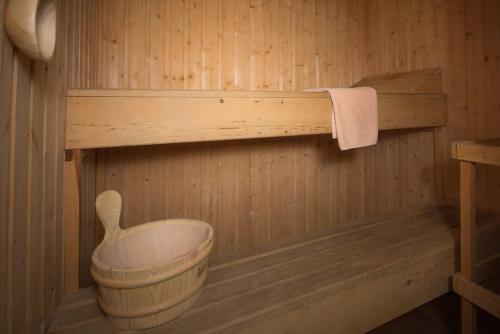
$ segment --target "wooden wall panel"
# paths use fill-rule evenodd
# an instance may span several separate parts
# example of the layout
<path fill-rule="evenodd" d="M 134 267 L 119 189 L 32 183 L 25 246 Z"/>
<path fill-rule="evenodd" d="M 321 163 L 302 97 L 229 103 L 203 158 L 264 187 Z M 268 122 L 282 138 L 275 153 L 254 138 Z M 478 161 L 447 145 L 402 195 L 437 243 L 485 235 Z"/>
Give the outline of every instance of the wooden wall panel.
<path fill-rule="evenodd" d="M 458 174 L 449 154 L 451 140 L 495 135 L 497 127 L 498 90 L 498 28 L 494 21 L 499 8 L 495 0 L 374 0 L 243 0 L 187 0 L 87 1 L 87 12 L 95 13 L 85 25 L 97 31 L 88 63 L 92 64 L 85 74 L 90 87 L 108 88 L 264 90 L 299 90 L 322 86 L 348 86 L 365 76 L 432 67 L 442 67 L 445 91 L 449 97 L 449 127 L 426 131 L 394 131 L 381 133 L 379 144 L 374 147 L 345 152 L 339 151 L 335 142 L 325 136 L 160 146 L 140 148 L 98 150 L 96 174 L 89 176 L 96 190 L 117 189 L 124 198 L 123 227 L 132 226 L 148 220 L 175 217 L 188 217 L 206 220 L 215 227 L 216 243 L 212 259 L 216 262 L 347 227 L 364 218 L 434 201 L 440 197 L 456 197 Z M 82 255 L 82 269 L 89 264 L 90 252 L 103 234 L 92 212 L 82 222 L 81 230 L 87 230 L 86 253 Z M 491 207 L 491 197 L 497 193 L 500 176 L 487 170 L 487 180 L 477 185 L 487 193 L 479 204 Z M 475 74 L 474 67 L 480 65 L 486 68 Z M 482 82 L 484 90 L 479 90 L 474 80 Z M 91 281 L 87 273 L 82 281 L 86 285 Z M 87 167 L 91 172 L 94 164 L 90 159 Z M 86 196 L 90 202 L 95 194 Z"/>
<path fill-rule="evenodd" d="M 465 2 L 465 27 L 466 39 L 465 48 L 467 56 L 466 61 L 466 104 L 467 108 L 466 117 L 467 129 L 465 139 L 481 139 L 495 137 L 500 137 L 500 98 L 498 92 L 500 88 L 500 27 L 498 23 L 498 15 L 500 15 L 500 2 L 493 0 L 474 1 L 469 0 Z M 494 208 L 500 208 L 500 170 L 494 167 L 480 166 L 477 172 L 477 196 L 478 205 Z"/>
<path fill-rule="evenodd" d="M 156 147 L 100 150 L 96 189 L 117 189 L 124 197 L 123 227 L 132 226 L 148 220 L 175 217 L 188 217 L 206 220 L 215 227 L 217 237 L 213 260 L 218 261 L 250 253 L 285 242 L 301 239 L 344 228 L 356 220 L 435 200 L 434 132 L 395 131 L 381 136 L 379 146 L 350 152 L 340 152 L 336 143 L 326 136 L 163 146 Z M 94 25 L 99 32 L 93 62 L 97 63 L 90 76 L 97 79 L 96 87 L 107 88 L 264 90 L 300 90 L 322 86 L 348 86 L 365 76 L 399 70 L 422 68 L 431 64 L 423 63 L 395 68 L 371 61 L 383 51 L 371 44 L 370 20 L 374 19 L 369 2 L 361 0 L 311 1 L 280 0 L 218 1 L 140 1 L 128 2 L 109 0 L 90 3 L 85 10 L 97 13 Z M 87 215 L 81 226 L 100 235 L 100 228 L 92 215 Z M 88 266 L 90 246 L 81 261 Z M 84 245 L 95 245 L 96 240 L 84 240 Z M 84 284 L 90 277 L 82 273 Z M 387 189 L 381 194 L 376 190 L 382 188 Z M 386 20 L 380 16 L 380 26 Z"/>
<path fill-rule="evenodd" d="M 10 132 L 3 124 L 10 124 L 10 106 L 12 86 L 12 76 L 13 54 L 12 45 L 6 40 L 7 38 L 2 30 L 0 34 L 0 79 L 0 118 L 0 219 L 0 330 L 5 333 L 7 324 L 7 310 L 8 306 L 7 299 L 7 273 L 9 260 L 7 259 L 9 226 L 8 221 L 9 176 Z M 0 0 L 0 23 L 3 28 L 5 0 Z"/>
<path fill-rule="evenodd" d="M 0 213 L 0 333 L 43 333 L 47 328 L 63 293 L 63 222 L 62 218 L 63 202 L 63 179 L 66 72 L 67 63 L 75 67 L 75 74 L 82 67 L 82 63 L 77 66 L 72 63 L 77 60 L 82 62 L 85 56 L 73 57 L 76 53 L 80 54 L 85 49 L 77 41 L 82 40 L 78 31 L 72 18 L 81 15 L 76 1 L 60 1 L 57 5 L 58 12 L 57 45 L 53 60 L 48 63 L 32 61 L 18 52 L 8 39 L 3 28 L 3 14 L 6 1 L 0 0 Z"/>
<path fill-rule="evenodd" d="M 475 1 L 471 0 L 437 1 L 430 0 L 420 1 L 404 1 L 392 0 L 370 2 L 371 46 L 372 50 L 369 54 L 382 56 L 372 57 L 370 62 L 371 70 L 394 71 L 439 66 L 443 69 L 444 89 L 448 96 L 448 126 L 435 133 L 436 145 L 434 155 L 438 168 L 436 172 L 436 185 L 439 192 L 450 198 L 457 198 L 458 190 L 458 164 L 450 159 L 450 141 L 461 139 L 480 139 L 500 136 L 500 120 L 498 112 L 498 93 L 500 72 L 499 61 L 500 30 L 494 20 L 500 13 L 498 1 L 490 0 Z M 498 210 L 499 186 L 500 173 L 495 169 L 484 167 L 478 170 L 478 206 Z"/>

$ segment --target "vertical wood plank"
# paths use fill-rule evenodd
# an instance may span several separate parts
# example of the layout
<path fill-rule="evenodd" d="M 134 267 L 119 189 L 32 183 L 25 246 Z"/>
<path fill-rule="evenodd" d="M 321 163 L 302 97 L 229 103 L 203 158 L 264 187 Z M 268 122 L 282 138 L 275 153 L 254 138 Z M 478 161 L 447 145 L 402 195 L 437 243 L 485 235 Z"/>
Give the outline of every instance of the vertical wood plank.
<path fill-rule="evenodd" d="M 106 186 L 106 149 L 101 149 L 97 150 L 96 163 L 95 190 L 96 196 L 107 189 Z M 100 221 L 94 209 L 92 213 L 94 215 L 95 225 L 95 245 L 101 242 L 104 236 L 104 230 L 103 226 Z M 92 205 L 95 201 L 95 198 L 92 198 Z M 91 206 L 94 207 L 94 205 Z"/>
<path fill-rule="evenodd" d="M 264 45 L 263 22 L 263 6 L 261 0 L 250 0 L 250 53 L 251 51 L 250 60 L 250 90 L 257 91 L 264 90 Z"/>
<path fill-rule="evenodd" d="M 475 242 L 476 244 L 475 221 L 476 217 L 475 213 L 476 177 L 476 167 L 474 163 L 462 161 L 460 163 L 460 245 L 461 247 L 460 252 L 461 256 L 460 265 L 461 274 L 468 279 L 474 281 L 475 277 L 476 255 Z M 476 332 L 476 310 L 474 305 L 465 299 L 462 299 L 461 307 L 462 309 L 462 332 L 471 334 Z"/>
<path fill-rule="evenodd" d="M 170 37 L 169 35 L 170 43 L 170 80 L 171 78 L 170 85 L 171 89 L 184 89 L 184 52 L 185 54 L 184 45 L 184 14 L 184 1 L 180 0 L 175 0 L 170 3 L 170 11 L 169 15 L 170 23 Z"/>
<path fill-rule="evenodd" d="M 32 225 L 31 232 L 32 236 L 31 257 L 31 275 L 30 284 L 31 300 L 29 301 L 32 309 L 31 318 L 31 332 L 43 332 L 42 310 L 43 298 L 43 292 L 41 284 L 43 276 L 42 261 L 40 257 L 42 253 L 43 245 L 43 238 L 39 237 L 43 235 L 44 226 L 43 207 L 43 189 L 45 184 L 44 175 L 44 167 L 45 163 L 43 146 L 45 135 L 44 120 L 46 113 L 45 101 L 47 93 L 45 85 L 46 75 L 46 65 L 42 63 L 35 63 L 34 78 L 33 112 L 33 116 L 30 129 L 33 146 L 31 154 L 32 166 L 31 203 L 31 209 Z"/>
<path fill-rule="evenodd" d="M 70 156 L 65 160 L 64 175 L 64 264 L 64 291 L 69 292 L 78 290 L 79 286 L 79 244 L 80 240 L 79 236 L 80 210 L 80 187 L 79 183 L 80 177 L 79 167 L 80 161 L 80 151 L 71 151 L 66 153 Z"/>
<path fill-rule="evenodd" d="M 29 253 L 29 229 L 30 223 L 28 214 L 29 204 L 28 198 L 25 194 L 29 191 L 30 185 L 29 181 L 30 177 L 29 163 L 30 143 L 29 137 L 30 121 L 30 89 L 31 61 L 26 57 L 18 54 L 18 75 L 15 89 L 17 93 L 12 97 L 17 100 L 12 106 L 17 109 L 12 114 L 15 137 L 11 138 L 15 143 L 12 147 L 15 170 L 12 170 L 12 176 L 11 183 L 13 187 L 12 208 L 12 218 L 13 248 L 12 253 L 13 279 L 11 288 L 14 292 L 13 301 L 13 308 L 14 316 L 12 329 L 15 333 L 19 332 L 23 332 L 27 330 L 27 325 L 24 312 L 26 308 L 26 302 L 27 294 L 26 287 L 28 276 L 27 258 Z"/>
<path fill-rule="evenodd" d="M 219 31 L 220 9 L 221 3 L 219 0 L 215 1 L 205 0 L 203 3 L 203 13 L 202 46 L 202 90 L 215 90 L 219 89 L 219 74 L 223 65 L 219 61 Z"/>
<path fill-rule="evenodd" d="M 251 143 L 246 142 L 241 148 L 239 145 L 235 145 L 236 150 L 235 165 L 235 197 L 237 214 L 236 223 L 236 243 L 238 251 L 250 249 L 252 245 L 251 238 L 251 231 L 252 229 L 250 217 L 251 208 L 250 197 L 250 168 L 249 168 L 251 156 L 250 151 Z"/>
<path fill-rule="evenodd" d="M 33 206 L 33 194 L 32 190 L 33 178 L 33 152 L 34 148 L 33 137 L 33 121 L 35 109 L 34 101 L 36 92 L 35 91 L 35 64 L 31 62 L 30 67 L 29 80 L 28 111 L 28 126 L 26 132 L 26 138 L 28 146 L 27 153 L 27 194 L 26 199 L 27 203 L 26 212 L 26 256 L 25 260 L 26 272 L 26 278 L 24 288 L 26 292 L 26 298 L 24 302 L 26 306 L 26 312 L 25 317 L 26 329 L 29 330 L 33 327 L 33 313 L 38 311 L 36 304 L 32 304 L 32 283 L 30 278 L 34 276 L 36 277 L 32 270 L 36 266 L 37 258 L 32 259 L 32 248 L 36 248 L 37 242 L 36 234 L 33 234 L 33 218 L 32 214 Z"/>
<path fill-rule="evenodd" d="M 450 52 L 446 63 L 449 69 L 449 76 L 448 80 L 444 80 L 444 88 L 448 95 L 448 122 L 449 126 L 445 130 L 448 134 L 447 140 L 445 140 L 441 149 L 448 154 L 451 140 L 469 138 L 470 134 L 467 128 L 467 117 L 468 109 L 467 102 L 466 55 L 465 8 L 465 1 L 454 1 L 449 3 L 447 12 L 449 19 L 448 28 L 450 32 L 448 44 L 456 52 Z M 451 163 L 451 159 L 448 158 L 445 164 L 446 173 L 444 174 L 445 192 L 446 196 L 451 197 L 455 197 L 459 192 L 459 185 L 456 181 L 459 176 L 459 172 L 457 164 Z"/>
<path fill-rule="evenodd" d="M 249 84 L 250 72 L 250 46 L 249 42 L 250 32 L 250 4 L 248 0 L 240 0 L 235 3 L 235 13 L 234 17 L 235 33 L 235 57 L 236 61 L 235 65 L 235 90 L 249 90 L 250 86 Z"/>
<path fill-rule="evenodd" d="M 44 234 L 45 242 L 43 254 L 44 258 L 44 266 L 46 267 L 44 281 L 45 304 L 44 315 L 45 318 L 50 318 L 56 303 L 56 293 L 57 287 L 56 278 L 57 272 L 56 251 L 58 244 L 56 237 L 57 221 L 57 205 L 56 201 L 57 185 L 57 168 L 56 164 L 57 146 L 57 133 L 54 126 L 57 122 L 57 112 L 56 103 L 54 98 L 50 93 L 47 99 L 46 131 L 46 147 L 45 151 L 46 155 L 45 184 L 44 204 L 45 204 L 44 212 L 46 216 L 45 229 Z M 55 89 L 56 85 L 55 81 L 54 64 L 48 64 L 48 88 L 51 92 Z"/>
<path fill-rule="evenodd" d="M 13 61 L 14 53 L 13 48 L 3 30 L 0 33 L 0 123 L 2 126 L 0 129 L 0 278 L 0 312 L 0 331 L 7 333 L 8 325 L 7 315 L 8 303 L 8 284 L 7 276 L 9 268 L 7 255 L 9 251 L 9 230 L 10 226 L 8 222 L 9 193 L 9 167 L 11 128 L 10 120 L 13 70 Z M 5 2 L 0 0 L 0 24 L 3 24 L 4 10 Z"/>
<path fill-rule="evenodd" d="M 128 74 L 129 72 L 128 88 L 136 88 L 147 87 L 148 89 L 147 72 L 143 69 L 148 68 L 147 63 L 147 53 L 149 49 L 150 38 L 149 31 L 146 27 L 149 19 L 148 13 L 150 1 L 142 0 L 136 0 L 128 2 L 130 29 L 128 32 L 129 46 Z M 120 29 L 119 25 L 114 28 L 116 29 Z M 120 3 L 120 1 L 116 1 L 113 3 Z"/>
<path fill-rule="evenodd" d="M 87 286 L 92 283 L 92 279 L 89 270 L 91 262 L 88 256 L 95 247 L 95 232 L 96 226 L 94 201 L 96 197 L 95 185 L 96 183 L 96 150 L 86 150 L 81 151 L 80 162 L 80 175 L 79 179 L 80 191 L 80 210 L 79 243 L 80 247 L 79 252 L 79 286 Z"/>
<path fill-rule="evenodd" d="M 235 47 L 235 6 L 235 0 L 227 0 L 222 2 L 222 53 L 221 61 L 222 63 L 222 86 L 223 90 L 234 90 L 235 88 Z"/>
<path fill-rule="evenodd" d="M 0 226 L 0 333 L 45 332 L 62 296 L 64 287 L 63 244 L 63 161 L 65 93 L 67 85 L 77 85 L 84 86 L 89 84 L 89 24 L 90 11 L 86 3 L 77 1 L 58 1 L 57 6 L 57 47 L 52 61 L 48 63 L 32 61 L 13 48 L 3 29 L 0 34 Z M 0 2 L 0 25 L 3 25 L 5 0 Z"/>
<path fill-rule="evenodd" d="M 147 69 L 147 74 L 149 78 L 149 82 L 148 86 L 152 89 L 161 89 L 168 88 L 168 78 L 164 71 L 164 64 L 166 63 L 164 58 L 166 49 L 164 44 L 167 40 L 161 32 L 165 29 L 165 11 L 164 7 L 169 5 L 165 1 L 159 0 L 151 1 L 148 14 L 149 20 L 149 34 L 150 38 L 149 49 L 149 66 Z"/>
<path fill-rule="evenodd" d="M 66 94 L 67 84 L 66 75 L 68 63 L 67 58 L 67 54 L 63 48 L 59 48 L 55 58 L 58 62 L 52 68 L 54 89 L 51 92 L 50 98 L 54 100 L 55 104 L 56 114 L 55 123 L 52 125 L 56 134 L 55 160 L 56 168 L 55 172 L 56 180 L 55 202 L 56 230 L 55 236 L 56 240 L 55 255 L 55 286 L 53 310 L 55 310 L 61 301 L 64 291 L 64 268 L 63 235 L 64 231 L 63 226 L 64 222 L 63 217 L 64 193 L 64 155 L 65 137 L 64 133 L 65 127 Z M 64 26 L 59 25 L 57 35 L 61 38 L 66 38 L 67 30 Z M 83 39 L 83 36 L 78 37 Z"/>
<path fill-rule="evenodd" d="M 264 60 L 265 68 L 264 73 L 265 83 L 263 87 L 264 90 L 275 91 L 279 90 L 279 29 L 275 29 L 279 26 L 279 12 L 280 10 L 278 1 L 274 0 L 263 0 L 263 18 L 264 40 Z"/>
<path fill-rule="evenodd" d="M 153 198 L 156 200 L 145 203 L 144 210 L 144 217 L 145 221 L 151 221 L 163 219 L 166 217 L 165 208 L 165 194 L 163 186 L 165 182 L 165 178 L 163 164 L 165 151 L 163 147 L 156 147 L 147 152 L 146 152 L 148 163 L 145 175 L 145 198 Z"/>
<path fill-rule="evenodd" d="M 14 233 L 14 193 L 15 151 L 17 100 L 18 74 L 19 59 L 14 55 L 11 84 L 11 103 L 8 107 L 8 123 L 10 127 L 9 136 L 9 144 L 8 169 L 6 172 L 8 176 L 7 211 L 7 249 L 5 254 L 6 260 L 6 333 L 13 333 L 14 312 L 13 299 L 14 288 L 13 283 L 14 259 L 13 261 Z"/>
<path fill-rule="evenodd" d="M 201 89 L 202 58 L 202 23 L 203 8 L 201 0 L 189 0 L 186 2 L 187 6 L 187 34 L 184 36 L 187 37 L 187 46 L 184 47 L 187 51 L 187 62 L 186 73 L 187 79 L 185 87 L 186 89 L 197 90 Z"/>
<path fill-rule="evenodd" d="M 108 157 L 103 182 L 118 188 L 128 197 L 129 183 L 123 173 L 127 173 L 145 191 L 136 200 L 127 199 L 132 215 L 125 217 L 127 224 L 140 217 L 153 217 L 163 211 L 168 218 L 190 213 L 207 218 L 215 227 L 221 247 L 217 245 L 215 258 L 263 247 L 272 247 L 274 241 L 321 234 L 328 228 L 334 229 L 359 219 L 433 201 L 441 196 L 438 188 L 443 188 L 450 197 L 457 194 L 456 169 L 447 156 L 449 138 L 475 134 L 466 123 L 473 117 L 482 125 L 485 118 L 467 107 L 465 76 L 465 15 L 472 15 L 467 28 L 476 34 L 469 37 L 469 48 L 482 40 L 491 61 L 481 61 L 477 50 L 467 66 L 478 64 L 491 67 L 491 87 L 495 86 L 493 61 L 496 50 L 487 40 L 494 40 L 493 33 L 481 35 L 484 28 L 475 24 L 487 14 L 468 2 L 473 11 L 465 12 L 465 2 L 375 0 L 371 1 L 324 0 L 197 0 L 181 1 L 145 0 L 138 2 L 112 0 L 97 4 L 100 12 L 107 12 L 98 25 L 104 31 L 98 43 L 99 58 L 96 62 L 104 85 L 142 88 L 256 90 L 301 90 L 321 85 L 348 86 L 363 76 L 434 66 L 443 68 L 445 89 L 449 96 L 450 126 L 437 135 L 404 131 L 382 134 L 377 147 L 353 152 L 330 151 L 337 144 L 326 138 L 301 138 L 291 144 L 288 139 L 255 141 L 205 148 L 201 145 L 149 148 L 142 162 L 140 152 L 124 149 Z M 293 217 L 282 229 L 272 225 L 275 220 L 283 222 L 289 217 L 287 202 L 293 203 Z M 284 187 L 294 195 L 274 201 L 271 194 Z M 117 83 L 107 72 L 123 72 L 125 79 Z M 235 195 L 234 208 L 221 203 L 229 194 Z M 143 206 L 159 195 L 163 207 Z M 241 242 L 246 228 L 251 230 L 249 243 Z M 488 185 L 498 180 L 488 170 Z M 115 46 L 110 38 L 118 31 L 120 36 Z M 278 174 L 282 154 L 285 175 Z M 377 185 L 388 188 L 383 195 L 376 192 Z M 122 63 L 116 65 L 111 62 L 115 53 Z M 147 177 L 162 180 L 160 185 L 153 184 Z M 494 108 L 494 99 L 490 96 L 488 108 Z M 489 7 L 494 14 L 496 7 L 488 0 Z M 234 229 L 234 216 L 241 228 Z M 145 73 L 133 74 L 142 66 Z M 127 163 L 126 156 L 138 155 Z M 198 186 L 185 189 L 193 181 Z M 163 177 L 157 171 L 164 168 Z M 249 186 L 244 185 L 248 175 Z"/>
<path fill-rule="evenodd" d="M 268 147 L 261 144 L 259 146 L 255 141 L 255 145 L 252 149 L 250 155 L 250 192 L 251 212 L 250 219 L 252 239 L 253 245 L 264 245 L 270 238 L 270 218 L 269 205 L 271 204 L 270 183 L 271 174 L 270 169 L 270 153 Z"/>

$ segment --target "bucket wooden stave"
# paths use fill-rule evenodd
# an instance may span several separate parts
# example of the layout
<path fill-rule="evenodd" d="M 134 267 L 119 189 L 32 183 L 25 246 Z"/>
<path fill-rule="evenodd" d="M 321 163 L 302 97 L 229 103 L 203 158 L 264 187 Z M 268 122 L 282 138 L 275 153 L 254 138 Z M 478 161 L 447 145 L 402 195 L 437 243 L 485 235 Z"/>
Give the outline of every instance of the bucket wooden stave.
<path fill-rule="evenodd" d="M 96 201 L 96 209 L 105 229 L 105 238 L 93 253 L 91 272 L 99 287 L 98 303 L 115 326 L 125 329 L 139 329 L 153 327 L 169 321 L 178 316 L 194 304 L 199 296 L 207 276 L 208 256 L 213 244 L 213 229 L 207 224 L 201 221 L 185 219 L 171 219 L 148 223 L 124 230 L 119 227 L 119 219 L 121 208 L 121 197 L 116 191 L 108 191 L 99 195 Z"/>

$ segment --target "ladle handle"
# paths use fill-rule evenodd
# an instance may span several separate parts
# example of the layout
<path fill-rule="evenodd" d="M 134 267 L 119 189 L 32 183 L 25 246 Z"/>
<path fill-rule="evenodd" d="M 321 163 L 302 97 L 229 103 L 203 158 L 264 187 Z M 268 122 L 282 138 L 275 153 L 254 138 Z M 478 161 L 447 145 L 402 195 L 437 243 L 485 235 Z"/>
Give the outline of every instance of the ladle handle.
<path fill-rule="evenodd" d="M 105 234 L 104 239 L 107 240 L 115 239 L 118 237 L 122 230 L 119 225 L 120 216 L 122 203 L 120 194 L 116 191 L 112 190 L 108 190 L 99 194 L 96 200 L 96 210 L 99 217 L 103 225 L 105 230 Z"/>

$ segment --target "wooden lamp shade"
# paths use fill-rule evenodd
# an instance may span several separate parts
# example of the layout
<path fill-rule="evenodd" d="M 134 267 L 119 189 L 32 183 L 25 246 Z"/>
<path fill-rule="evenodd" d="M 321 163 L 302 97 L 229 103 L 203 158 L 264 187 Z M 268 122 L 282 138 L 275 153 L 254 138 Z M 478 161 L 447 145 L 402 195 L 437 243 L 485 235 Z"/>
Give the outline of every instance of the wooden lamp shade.
<path fill-rule="evenodd" d="M 12 0 L 8 2 L 5 13 L 5 28 L 10 38 L 17 47 L 24 53 L 34 59 L 48 61 L 52 58 L 54 52 L 56 41 L 56 3 L 52 0 Z"/>

